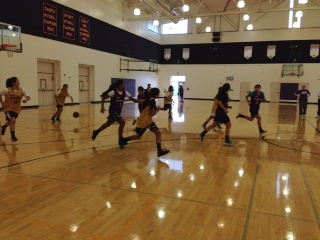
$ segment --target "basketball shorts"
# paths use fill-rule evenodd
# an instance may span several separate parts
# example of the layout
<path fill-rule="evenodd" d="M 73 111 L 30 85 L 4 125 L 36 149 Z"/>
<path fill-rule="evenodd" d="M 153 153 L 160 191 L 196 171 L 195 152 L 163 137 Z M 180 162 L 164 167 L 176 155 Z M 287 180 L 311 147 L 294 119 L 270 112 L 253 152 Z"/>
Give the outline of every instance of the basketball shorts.
<path fill-rule="evenodd" d="M 228 115 L 222 116 L 217 116 L 217 114 L 214 118 L 214 121 L 217 122 L 221 123 L 226 124 L 230 122 L 230 117 L 229 119 Z"/>
<path fill-rule="evenodd" d="M 153 132 L 154 131 L 159 130 L 159 129 L 155 123 L 153 123 L 146 128 L 136 128 L 136 133 L 140 136 L 142 136 L 145 132 L 147 129 L 148 129 Z"/>
<path fill-rule="evenodd" d="M 115 112 L 114 113 L 110 113 L 108 117 L 106 118 L 109 120 L 113 123 L 117 121 L 121 118 L 123 117 L 119 114 Z"/>
<path fill-rule="evenodd" d="M 7 111 L 9 112 L 5 112 L 6 118 L 7 122 L 8 121 L 12 118 L 18 118 L 19 114 L 15 112 L 11 111 Z"/>
<path fill-rule="evenodd" d="M 172 109 L 172 105 L 170 104 L 164 104 L 164 110 L 169 110 L 167 109 L 171 110 Z"/>
<path fill-rule="evenodd" d="M 250 110 L 250 112 L 251 116 L 256 117 L 258 114 L 259 116 L 259 111 L 257 110 Z"/>
<path fill-rule="evenodd" d="M 57 109 L 63 108 L 63 105 L 57 105 L 57 107 L 56 105 Z"/>

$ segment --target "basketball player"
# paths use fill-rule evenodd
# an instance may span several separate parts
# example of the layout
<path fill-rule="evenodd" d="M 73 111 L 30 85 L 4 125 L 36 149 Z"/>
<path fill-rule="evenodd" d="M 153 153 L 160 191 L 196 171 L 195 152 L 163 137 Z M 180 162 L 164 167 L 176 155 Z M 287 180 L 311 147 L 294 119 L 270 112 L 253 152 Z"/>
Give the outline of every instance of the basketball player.
<path fill-rule="evenodd" d="M 116 83 L 111 85 L 108 90 L 102 93 L 101 97 L 102 99 L 101 104 L 101 108 L 100 112 L 103 113 L 106 111 L 104 105 L 105 100 L 110 98 L 109 115 L 107 118 L 107 122 L 102 125 L 99 129 L 93 131 L 92 138 L 92 140 L 95 140 L 99 133 L 110 126 L 115 122 L 119 123 L 118 135 L 119 133 L 119 144 L 121 149 L 123 149 L 124 145 L 122 145 L 120 140 L 122 139 L 125 122 L 122 117 L 121 114 L 122 109 L 124 100 L 127 96 L 130 100 L 136 103 L 139 103 L 140 101 L 132 97 L 131 94 L 126 91 L 124 82 L 121 80 L 117 80 Z"/>
<path fill-rule="evenodd" d="M 156 124 L 154 123 L 153 118 L 160 110 L 164 110 L 159 107 L 156 106 L 156 99 L 159 97 L 160 91 L 158 88 L 152 88 L 150 92 L 150 96 L 146 99 L 145 103 L 145 108 L 142 112 L 137 121 L 136 130 L 137 135 L 133 135 L 129 137 L 121 139 L 122 145 L 126 145 L 128 141 L 139 139 L 140 139 L 147 129 L 148 129 L 156 135 L 157 153 L 158 157 L 165 155 L 169 153 L 169 150 L 165 150 L 161 148 L 161 133 Z"/>
<path fill-rule="evenodd" d="M 227 114 L 229 107 L 231 110 L 232 106 L 228 106 L 229 98 L 228 93 L 232 90 L 229 83 L 225 83 L 221 88 L 217 96 L 218 102 L 218 104 L 213 124 L 211 125 L 205 130 L 201 133 L 200 134 L 200 140 L 203 141 L 204 136 L 205 138 L 206 133 L 213 129 L 219 125 L 219 123 L 224 123 L 226 126 L 225 137 L 225 141 L 224 145 L 229 146 L 233 146 L 234 144 L 229 138 L 231 126 L 231 123 L 229 118 Z"/>
<path fill-rule="evenodd" d="M 260 105 L 261 102 L 265 102 L 266 101 L 265 96 L 263 92 L 261 92 L 261 85 L 258 84 L 254 86 L 255 90 L 256 91 L 250 92 L 246 95 L 246 100 L 248 104 L 250 107 L 250 112 L 251 116 L 246 116 L 240 113 L 238 114 L 236 118 L 243 118 L 249 121 L 253 121 L 256 117 L 257 121 L 257 124 L 259 129 L 259 133 L 262 134 L 266 133 L 267 131 L 262 129 L 261 117 L 259 113 Z"/>
<path fill-rule="evenodd" d="M 18 117 L 21 111 L 21 101 L 24 103 L 30 101 L 30 97 L 26 91 L 20 87 L 20 82 L 17 77 L 12 77 L 8 79 L 7 78 L 6 86 L 7 88 L 1 91 L 0 94 L 0 101 L 4 110 L 6 117 L 6 123 L 2 126 L 1 133 L 3 135 L 5 135 L 6 128 L 10 125 L 11 137 L 11 141 L 14 142 L 18 141 L 18 140 L 15 135 L 15 130 L 16 120 Z M 5 100 L 3 102 L 2 96 L 5 96 Z M 25 97 L 24 101 L 22 98 Z"/>
<path fill-rule="evenodd" d="M 70 97 L 71 101 L 71 106 L 73 106 L 73 98 L 68 92 L 68 85 L 66 84 L 64 84 L 62 89 L 57 91 L 54 97 L 56 101 L 57 110 L 56 112 L 51 119 L 53 123 L 54 122 L 56 121 L 61 122 L 60 116 L 63 111 L 63 108 L 65 103 L 66 97 Z"/>
<path fill-rule="evenodd" d="M 306 115 L 307 106 L 308 102 L 308 98 L 310 97 L 310 93 L 309 90 L 306 89 L 306 85 L 302 85 L 302 89 L 301 89 L 295 93 L 295 96 L 299 98 L 299 114 L 301 118 L 305 117 Z"/>
<path fill-rule="evenodd" d="M 317 114 L 316 118 L 320 118 L 320 89 L 317 94 L 318 98 L 318 107 Z"/>
<path fill-rule="evenodd" d="M 148 83 L 147 87 L 147 91 L 150 92 L 152 88 L 150 83 L 149 85 Z"/>
<path fill-rule="evenodd" d="M 174 91 L 173 86 L 169 86 L 168 91 L 167 91 L 165 96 L 164 99 L 164 108 L 162 109 L 166 110 L 164 111 L 169 110 L 168 117 L 169 121 L 170 120 L 174 119 L 172 117 L 172 111 L 173 95 Z"/>
<path fill-rule="evenodd" d="M 184 100 L 184 89 L 182 85 L 180 83 L 179 87 L 179 91 L 178 91 L 180 99 L 180 102 L 183 102 Z"/>
<path fill-rule="evenodd" d="M 214 120 L 216 110 L 218 105 L 218 101 L 217 97 L 219 92 L 220 92 L 222 88 L 220 87 L 219 86 L 218 92 L 214 99 L 213 100 L 214 102 L 211 113 L 212 113 L 209 117 L 204 123 L 203 125 L 202 123 L 202 127 L 205 131 L 206 128 L 206 126 L 213 118 Z M 220 124 L 217 126 L 220 130 L 222 128 Z"/>
<path fill-rule="evenodd" d="M 139 111 L 140 115 L 141 113 L 145 107 L 145 106 L 144 102 L 149 94 L 149 91 L 145 90 L 142 86 L 139 86 L 138 89 L 138 95 L 137 97 L 139 101 L 140 101 L 138 105 Z M 132 125 L 135 125 L 136 123 L 136 119 L 134 119 L 132 123 Z"/>

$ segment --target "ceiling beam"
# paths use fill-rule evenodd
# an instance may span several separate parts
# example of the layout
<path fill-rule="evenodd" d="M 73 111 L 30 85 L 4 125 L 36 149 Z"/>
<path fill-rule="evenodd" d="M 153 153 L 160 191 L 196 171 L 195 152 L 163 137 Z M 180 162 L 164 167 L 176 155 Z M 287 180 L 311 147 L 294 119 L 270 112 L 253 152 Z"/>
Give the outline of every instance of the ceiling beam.
<path fill-rule="evenodd" d="M 227 0 L 227 2 L 223 10 L 223 12 L 227 12 L 226 11 L 229 5 L 231 0 Z"/>
<path fill-rule="evenodd" d="M 167 20 L 176 19 L 180 19 L 184 18 L 185 19 L 189 19 L 199 17 L 207 17 L 216 16 L 231 15 L 248 14 L 259 13 L 280 12 L 297 11 L 316 10 L 320 10 L 320 6 L 316 6 L 318 7 L 309 7 L 293 8 L 273 9 L 269 9 L 258 11 L 259 10 L 245 11 L 238 11 L 224 12 L 214 13 L 196 14 L 173 16 L 166 16 L 157 18 L 159 20 L 163 19 Z M 139 21 L 154 20 L 155 18 L 156 17 L 130 17 L 132 18 L 127 18 L 128 21 Z"/>
<path fill-rule="evenodd" d="M 196 15 L 201 7 L 202 7 L 206 9 L 203 4 L 205 0 L 200 1 L 198 0 L 196 1 L 200 4 L 199 5 L 195 11 L 195 13 Z"/>
<path fill-rule="evenodd" d="M 237 31 L 239 31 L 239 26 L 237 26 L 227 17 L 229 16 L 225 16 L 223 15 L 222 17 Z"/>
<path fill-rule="evenodd" d="M 206 24 L 212 20 L 213 16 L 212 16 L 208 18 L 197 30 L 198 34 L 206 25 Z"/>

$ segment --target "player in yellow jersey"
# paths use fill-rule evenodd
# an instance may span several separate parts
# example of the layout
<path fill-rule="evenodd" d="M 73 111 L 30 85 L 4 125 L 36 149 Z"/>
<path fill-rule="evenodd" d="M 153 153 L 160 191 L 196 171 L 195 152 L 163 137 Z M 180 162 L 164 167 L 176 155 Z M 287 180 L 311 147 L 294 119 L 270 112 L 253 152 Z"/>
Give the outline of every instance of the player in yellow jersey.
<path fill-rule="evenodd" d="M 157 152 L 158 156 L 159 157 L 165 155 L 169 153 L 169 150 L 162 149 L 161 146 L 161 133 L 159 129 L 153 120 L 153 116 L 155 116 L 160 110 L 164 110 L 161 108 L 156 106 L 156 99 L 159 97 L 160 91 L 158 88 L 152 88 L 148 97 L 145 102 L 145 106 L 146 106 L 137 120 L 136 129 L 136 131 L 137 135 L 133 135 L 129 137 L 121 139 L 122 143 L 122 145 L 126 145 L 128 141 L 139 139 L 140 139 L 144 132 L 148 129 L 156 135 Z"/>
<path fill-rule="evenodd" d="M 6 85 L 7 88 L 1 91 L 0 94 L 0 103 L 1 103 L 5 113 L 6 117 L 6 123 L 2 126 L 1 130 L 1 134 L 4 135 L 7 127 L 10 126 L 11 136 L 12 143 L 13 142 L 19 141 L 18 140 L 15 135 L 15 130 L 16 120 L 18 117 L 21 111 L 21 102 L 25 103 L 30 100 L 30 98 L 28 94 L 25 90 L 20 87 L 20 82 L 17 77 L 12 77 L 8 79 L 7 78 Z M 5 96 L 5 100 L 3 102 L 2 96 Z M 25 97 L 24 101 L 22 98 Z"/>
<path fill-rule="evenodd" d="M 214 119 L 218 104 L 217 94 L 213 100 L 214 102 L 212 109 L 211 114 L 208 119 L 203 123 L 205 124 L 202 124 L 202 128 L 205 130 L 206 129 L 206 125 L 212 120 Z M 220 129 L 222 128 L 220 123 L 218 126 L 219 130 Z M 222 89 L 221 88 L 220 86 L 218 92 Z"/>
<path fill-rule="evenodd" d="M 62 89 L 57 91 L 54 97 L 56 100 L 57 111 L 56 112 L 51 119 L 53 123 L 54 122 L 56 121 L 61 122 L 60 117 L 61 113 L 63 112 L 63 108 L 65 103 L 66 97 L 70 97 L 71 99 L 71 107 L 73 104 L 73 97 L 71 96 L 70 95 L 68 91 L 68 85 L 66 84 L 64 84 Z"/>

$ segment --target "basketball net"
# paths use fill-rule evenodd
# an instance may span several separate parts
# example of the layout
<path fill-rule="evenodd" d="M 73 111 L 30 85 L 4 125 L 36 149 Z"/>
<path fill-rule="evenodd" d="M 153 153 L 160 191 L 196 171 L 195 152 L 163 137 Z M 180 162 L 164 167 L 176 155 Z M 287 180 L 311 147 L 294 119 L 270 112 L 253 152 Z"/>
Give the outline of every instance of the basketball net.
<path fill-rule="evenodd" d="M 16 47 L 16 45 L 12 44 L 5 44 L 1 45 L 1 50 L 5 51 L 7 52 L 7 56 L 9 57 L 13 57 L 13 53 Z"/>

